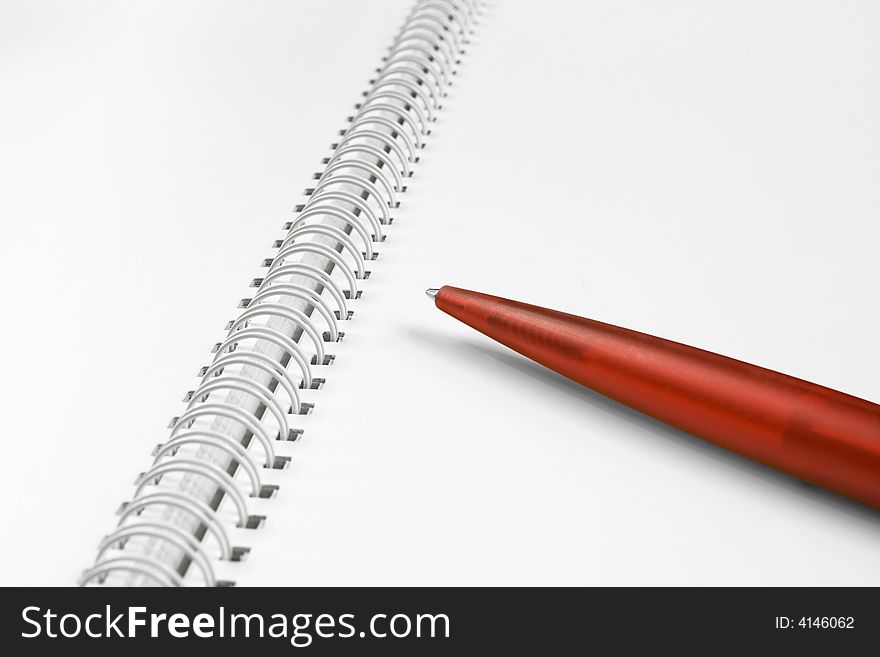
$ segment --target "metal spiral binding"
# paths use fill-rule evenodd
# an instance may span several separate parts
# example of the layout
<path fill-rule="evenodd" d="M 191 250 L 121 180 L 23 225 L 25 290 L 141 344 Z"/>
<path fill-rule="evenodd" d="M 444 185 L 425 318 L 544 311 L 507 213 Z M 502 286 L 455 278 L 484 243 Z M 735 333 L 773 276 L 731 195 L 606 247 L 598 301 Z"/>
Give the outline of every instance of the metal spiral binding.
<path fill-rule="evenodd" d="M 276 440 L 295 440 L 301 432 L 291 426 L 294 417 L 309 410 L 299 391 L 316 387 L 321 381 L 314 370 L 333 361 L 327 347 L 344 336 L 339 326 L 351 318 L 350 304 L 360 296 L 359 282 L 369 277 L 368 264 L 379 256 L 376 247 L 385 240 L 393 209 L 397 207 L 456 69 L 478 12 L 480 0 L 421 0 L 411 11 L 331 154 L 293 222 L 290 221 L 264 276 L 251 283 L 257 290 L 253 297 L 242 301 L 242 313 L 227 326 L 227 336 L 215 346 L 213 363 L 201 369 L 199 385 L 185 397 L 186 410 L 173 421 L 169 440 L 155 449 L 153 465 L 136 479 L 134 497 L 121 507 L 117 528 L 100 542 L 95 564 L 83 573 L 80 584 L 165 585 L 233 585 L 217 576 L 217 560 L 236 561 L 248 551 L 235 545 L 230 525 L 249 531 L 259 527 L 263 517 L 251 515 L 249 499 L 271 497 L 278 487 L 264 484 L 264 470 L 284 468 L 289 458 L 276 456 Z"/>

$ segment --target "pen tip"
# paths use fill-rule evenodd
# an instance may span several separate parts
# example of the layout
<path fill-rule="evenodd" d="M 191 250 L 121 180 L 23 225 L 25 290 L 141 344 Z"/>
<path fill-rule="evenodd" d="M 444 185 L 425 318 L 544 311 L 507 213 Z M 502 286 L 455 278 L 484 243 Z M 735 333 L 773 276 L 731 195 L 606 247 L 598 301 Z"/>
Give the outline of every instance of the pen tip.
<path fill-rule="evenodd" d="M 429 298 L 434 299 L 437 295 L 439 291 L 439 289 L 434 288 L 430 288 L 426 290 L 426 294 Z"/>

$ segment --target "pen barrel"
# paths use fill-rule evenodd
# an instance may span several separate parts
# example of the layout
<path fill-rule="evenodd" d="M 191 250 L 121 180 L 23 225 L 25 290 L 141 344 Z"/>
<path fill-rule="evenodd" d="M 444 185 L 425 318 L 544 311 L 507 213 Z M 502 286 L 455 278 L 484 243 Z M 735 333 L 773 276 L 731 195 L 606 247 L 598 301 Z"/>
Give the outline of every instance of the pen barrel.
<path fill-rule="evenodd" d="M 523 355 L 595 391 L 689 433 L 811 483 L 880 509 L 880 405 L 790 376 L 690 346 L 600 322 L 531 305 L 447 286 L 441 289 L 434 300 L 438 308 Z"/>

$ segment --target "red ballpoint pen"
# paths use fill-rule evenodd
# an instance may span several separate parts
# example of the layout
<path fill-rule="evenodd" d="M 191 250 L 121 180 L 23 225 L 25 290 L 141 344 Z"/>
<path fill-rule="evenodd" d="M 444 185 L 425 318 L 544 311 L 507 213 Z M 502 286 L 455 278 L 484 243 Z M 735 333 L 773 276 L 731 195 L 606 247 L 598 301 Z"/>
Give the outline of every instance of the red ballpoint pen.
<path fill-rule="evenodd" d="M 525 356 L 597 392 L 687 432 L 786 473 L 880 509 L 880 405 L 800 379 L 680 343 L 569 314 L 449 286 L 426 291 L 439 309 Z"/>

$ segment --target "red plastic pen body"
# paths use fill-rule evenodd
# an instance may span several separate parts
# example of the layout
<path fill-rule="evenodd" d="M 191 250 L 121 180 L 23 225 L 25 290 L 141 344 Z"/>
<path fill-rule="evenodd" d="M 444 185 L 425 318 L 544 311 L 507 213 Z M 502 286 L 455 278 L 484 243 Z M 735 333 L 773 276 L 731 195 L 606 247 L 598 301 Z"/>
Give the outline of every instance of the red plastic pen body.
<path fill-rule="evenodd" d="M 488 295 L 447 286 L 438 291 L 434 300 L 439 309 L 525 356 L 585 386 L 655 418 L 728 449 L 871 506 L 880 508 L 880 405 L 777 372 L 686 345 L 577 316 Z"/>

